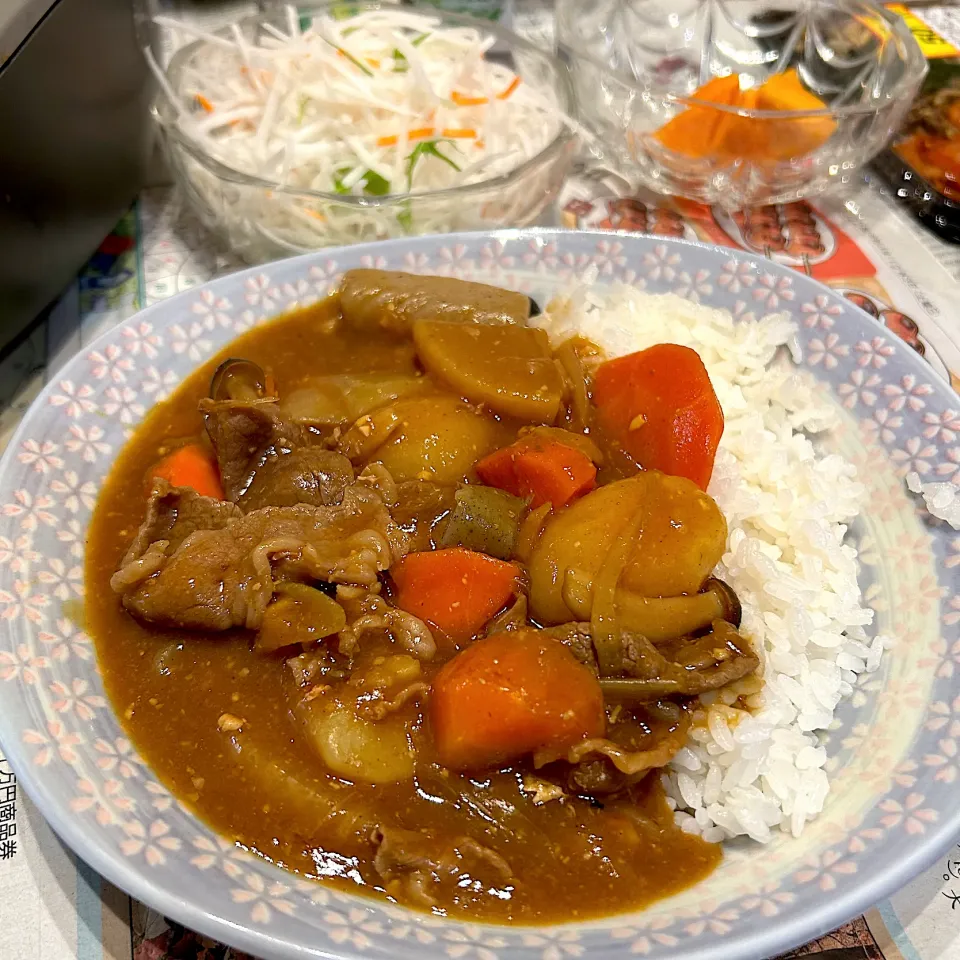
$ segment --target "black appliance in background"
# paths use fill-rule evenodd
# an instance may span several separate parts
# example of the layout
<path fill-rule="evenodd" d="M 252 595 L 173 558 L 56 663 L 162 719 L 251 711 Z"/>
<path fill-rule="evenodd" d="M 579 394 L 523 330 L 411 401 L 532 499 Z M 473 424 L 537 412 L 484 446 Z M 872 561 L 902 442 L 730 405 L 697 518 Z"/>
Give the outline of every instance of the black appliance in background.
<path fill-rule="evenodd" d="M 62 291 L 123 214 L 143 184 L 152 145 L 152 123 L 148 112 L 153 85 L 135 30 L 132 0 L 6 0 L 0 15 L 0 351 L 21 333 Z"/>

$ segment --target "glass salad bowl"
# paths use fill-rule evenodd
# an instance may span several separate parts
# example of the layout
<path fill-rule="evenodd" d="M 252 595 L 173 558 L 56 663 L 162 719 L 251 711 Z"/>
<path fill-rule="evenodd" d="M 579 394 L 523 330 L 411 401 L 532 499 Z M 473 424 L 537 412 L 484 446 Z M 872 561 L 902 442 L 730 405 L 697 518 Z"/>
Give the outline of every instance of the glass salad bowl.
<path fill-rule="evenodd" d="M 897 14 L 864 0 L 557 0 L 557 33 L 561 52 L 571 64 L 581 120 L 591 134 L 594 154 L 626 176 L 652 189 L 731 209 L 796 200 L 853 182 L 859 169 L 882 149 L 900 125 L 925 74 L 926 63 L 915 39 Z"/>
<path fill-rule="evenodd" d="M 212 33 L 195 32 L 191 42 L 177 50 L 159 79 L 161 90 L 154 108 L 174 178 L 203 223 L 222 236 L 233 251 L 252 264 L 328 246 L 430 233 L 526 226 L 536 222 L 558 193 L 573 157 L 574 97 L 569 70 L 560 60 L 499 25 L 427 6 L 398 6 L 373 0 L 323 2 L 293 7 L 276 6 Z M 468 152 L 471 147 L 483 154 L 483 130 L 440 127 L 443 111 L 488 102 L 483 96 L 446 99 L 445 78 L 426 64 L 438 114 L 436 129 L 400 113 L 400 135 L 379 136 L 365 122 L 378 97 L 365 87 L 374 72 L 386 71 L 403 81 L 408 71 L 419 71 L 422 38 L 432 31 L 464 40 L 482 59 L 516 77 L 503 88 L 490 89 L 489 107 L 500 111 L 484 129 L 491 142 L 511 117 L 504 101 L 520 90 L 550 121 L 535 131 L 517 131 L 520 151 L 499 154 L 483 169 Z M 229 76 L 238 98 L 230 103 L 226 123 L 255 123 L 257 133 L 275 118 L 245 113 L 244 85 L 272 79 L 269 49 L 261 58 L 262 47 L 297 40 L 311 30 L 321 35 L 320 56 L 325 50 L 356 95 L 357 103 L 342 103 L 342 96 L 301 78 L 307 71 L 295 63 L 273 102 L 267 97 L 264 112 L 282 110 L 285 99 L 298 101 L 301 115 L 280 134 L 264 135 L 265 148 L 282 155 L 287 143 L 294 143 L 294 163 L 279 160 L 280 174 L 253 173 L 249 155 L 231 155 L 231 145 L 210 135 L 217 109 L 202 91 L 204 81 Z M 303 153 L 323 154 L 331 140 L 320 133 L 304 152 L 297 123 L 307 126 L 328 105 L 354 112 L 350 138 L 371 167 L 345 165 L 324 170 L 319 160 L 303 175 Z M 351 53 L 357 23 L 377 10 L 390 17 L 397 48 L 384 61 Z M 414 165 L 434 165 L 433 184 L 414 183 Z M 468 62 L 462 71 L 463 82 L 479 83 Z M 384 145 L 397 147 L 392 160 L 382 158 Z M 389 181 L 384 164 L 391 164 L 396 176 Z M 459 138 L 474 134 L 472 143 Z"/>

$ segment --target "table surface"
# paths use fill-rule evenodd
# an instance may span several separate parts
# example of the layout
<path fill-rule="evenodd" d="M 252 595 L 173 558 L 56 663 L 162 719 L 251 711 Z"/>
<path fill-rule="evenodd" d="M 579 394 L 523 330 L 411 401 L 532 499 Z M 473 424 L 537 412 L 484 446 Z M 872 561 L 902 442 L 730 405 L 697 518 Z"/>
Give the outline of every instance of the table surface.
<path fill-rule="evenodd" d="M 74 858 L 57 839 L 25 795 L 17 795 L 16 779 L 3 760 L 0 746 L 0 958 L 12 960 L 242 960 L 242 954 L 194 935 L 133 901 Z M 239 262 L 195 221 L 172 190 L 162 186 L 146 190 L 46 317 L 0 363 L 0 451 L 35 397 L 66 361 L 107 329 L 145 306 L 241 266 Z M 817 278 L 849 294 L 920 351 L 956 386 L 960 383 L 960 247 L 944 243 L 899 208 L 881 186 L 867 180 L 847 199 L 818 202 L 811 212 L 823 242 L 823 254 L 803 266 Z M 790 958 L 820 954 L 824 960 L 960 960 L 960 843 L 953 852 L 906 889 L 835 932 L 789 954 Z M 620 179 L 596 172 L 570 180 L 553 215 L 561 225 L 644 230 L 744 247 L 735 222 L 714 211 L 681 209 L 664 198 L 629 195 Z M 515 25 L 532 35 L 543 29 L 541 0 L 515 4 Z M 569 949 L 543 960 L 577 956 Z"/>

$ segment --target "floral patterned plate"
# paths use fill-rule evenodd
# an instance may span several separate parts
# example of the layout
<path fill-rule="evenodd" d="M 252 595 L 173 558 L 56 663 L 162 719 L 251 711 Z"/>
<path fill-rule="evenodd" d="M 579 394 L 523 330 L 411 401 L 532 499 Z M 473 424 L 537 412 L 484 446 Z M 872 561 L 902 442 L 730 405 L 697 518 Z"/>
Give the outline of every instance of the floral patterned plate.
<path fill-rule="evenodd" d="M 0 465 L 0 741 L 27 791 L 63 839 L 107 878 L 148 904 L 193 928 L 262 957 L 523 960 L 725 957 L 757 960 L 834 928 L 901 886 L 940 855 L 960 831 L 960 537 L 926 515 L 901 482 L 906 471 L 960 483 L 960 399 L 911 348 L 841 296 L 788 268 L 737 251 L 639 235 L 525 230 L 492 234 L 425 237 L 325 251 L 230 275 L 157 304 L 109 332 L 69 363 L 32 406 Z M 280 871 L 223 841 L 176 801 L 137 756 L 104 697 L 92 643 L 73 620 L 83 593 L 84 532 L 103 476 L 137 422 L 200 362 L 249 326 L 325 295 L 345 269 L 360 265 L 462 276 L 521 289 L 542 300 L 560 285 L 584 276 L 601 285 L 620 280 L 654 291 L 672 291 L 744 317 L 785 309 L 797 320 L 804 360 L 846 418 L 832 443 L 857 464 L 870 492 L 869 507 L 851 535 L 861 550 L 863 584 L 882 630 L 903 640 L 843 706 L 826 738 L 833 786 L 826 810 L 797 840 L 784 836 L 767 845 L 729 843 L 723 864 L 705 883 L 640 913 L 563 926 L 510 928 L 452 922 L 342 893 Z"/>

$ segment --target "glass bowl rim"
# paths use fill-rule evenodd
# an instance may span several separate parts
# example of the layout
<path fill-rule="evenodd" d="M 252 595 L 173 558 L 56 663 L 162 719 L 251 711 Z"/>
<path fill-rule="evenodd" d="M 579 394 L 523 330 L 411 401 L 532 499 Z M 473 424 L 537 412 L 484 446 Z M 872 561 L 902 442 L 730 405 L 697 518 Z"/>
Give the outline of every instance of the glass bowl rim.
<path fill-rule="evenodd" d="M 654 84 L 643 85 L 633 76 L 621 70 L 612 68 L 574 42 L 559 38 L 565 18 L 558 3 L 557 21 L 559 46 L 568 48 L 575 57 L 588 62 L 646 98 L 687 106 L 693 106 L 758 120 L 773 120 L 823 118 L 841 120 L 847 117 L 877 113 L 885 104 L 897 102 L 913 87 L 921 82 L 928 71 L 929 66 L 917 40 L 900 16 L 871 0 L 857 0 L 860 6 L 885 23 L 902 47 L 905 70 L 885 99 L 878 103 L 857 103 L 844 106 L 804 110 L 768 110 L 733 106 L 702 99 L 692 95 L 677 94 Z M 829 6 L 843 10 L 851 0 L 828 0 Z M 579 0 L 568 0 L 567 9 L 576 9 Z"/>
<path fill-rule="evenodd" d="M 173 106 L 161 89 L 152 107 L 154 119 L 166 138 L 174 142 L 220 180 L 244 186 L 259 188 L 293 197 L 316 199 L 356 208 L 391 208 L 408 202 L 459 197 L 510 185 L 554 157 L 575 136 L 575 131 L 563 122 L 555 137 L 537 153 L 510 171 L 486 180 L 426 191 L 395 193 L 379 197 L 335 193 L 288 185 L 241 171 L 217 159 L 196 140 L 163 115 L 162 101 L 170 111 Z M 513 49 L 520 49 L 540 56 L 553 68 L 562 111 L 575 120 L 575 94 L 568 66 L 552 52 L 536 45 L 497 23 L 463 14 L 455 13 L 421 2 L 402 6 L 404 11 L 432 16 L 442 23 L 484 29 Z M 171 73 L 210 41 L 200 38 L 178 49 L 163 72 L 172 86 Z M 300 10 L 322 12 L 344 6 L 344 0 L 308 0 L 308 2 L 290 4 Z M 383 0 L 348 0 L 348 5 L 366 12 L 396 6 Z M 271 13 L 266 11 L 235 20 L 236 27 L 258 26 L 273 19 Z M 230 33 L 230 25 L 212 31 L 214 37 Z"/>

